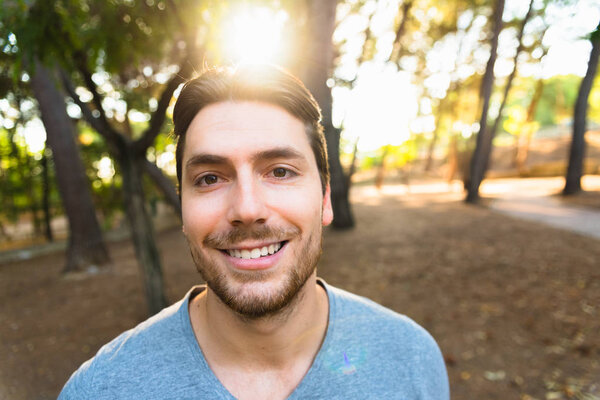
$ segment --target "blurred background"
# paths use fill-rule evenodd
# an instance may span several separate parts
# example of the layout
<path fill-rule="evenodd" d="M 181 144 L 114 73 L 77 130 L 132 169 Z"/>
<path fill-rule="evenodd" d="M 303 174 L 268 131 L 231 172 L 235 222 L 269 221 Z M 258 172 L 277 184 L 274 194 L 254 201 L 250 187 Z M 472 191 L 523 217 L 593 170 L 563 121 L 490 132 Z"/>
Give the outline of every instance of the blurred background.
<path fill-rule="evenodd" d="M 596 79 L 600 49 L 600 2 L 596 0 L 245 0 L 37 0 L 0 0 L 0 399 L 54 399 L 71 372 L 108 340 L 182 297 L 191 286 L 200 282 L 180 231 L 180 207 L 176 187 L 175 140 L 172 134 L 172 108 L 183 83 L 207 67 L 268 62 L 283 66 L 302 79 L 321 105 L 330 161 L 334 223 L 326 232 L 319 272 L 329 283 L 365 295 L 418 321 L 436 337 L 446 358 L 454 399 L 600 399 L 600 273 L 600 79 Z"/>

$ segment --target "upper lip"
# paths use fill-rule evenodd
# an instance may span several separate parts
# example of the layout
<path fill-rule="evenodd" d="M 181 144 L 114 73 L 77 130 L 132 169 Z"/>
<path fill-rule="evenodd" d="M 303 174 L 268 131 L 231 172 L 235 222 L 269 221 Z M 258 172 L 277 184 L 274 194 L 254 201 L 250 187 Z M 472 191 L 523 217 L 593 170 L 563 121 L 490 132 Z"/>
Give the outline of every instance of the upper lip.
<path fill-rule="evenodd" d="M 259 242 L 251 243 L 245 242 L 247 243 L 241 242 L 243 243 L 233 245 L 229 247 L 223 248 L 219 248 L 219 250 L 250 250 L 252 249 L 265 247 L 274 244 L 283 242 L 286 240 L 272 240 L 274 241 Z"/>

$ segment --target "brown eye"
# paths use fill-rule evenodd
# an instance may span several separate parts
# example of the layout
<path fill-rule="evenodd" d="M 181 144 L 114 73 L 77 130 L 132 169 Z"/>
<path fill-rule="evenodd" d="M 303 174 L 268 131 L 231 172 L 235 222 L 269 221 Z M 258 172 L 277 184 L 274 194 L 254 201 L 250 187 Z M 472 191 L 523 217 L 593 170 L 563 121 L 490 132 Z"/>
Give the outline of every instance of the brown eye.
<path fill-rule="evenodd" d="M 287 172 L 288 171 L 284 168 L 278 167 L 280 168 L 275 168 L 273 171 L 273 176 L 278 178 L 282 178 L 286 176 Z"/>
<path fill-rule="evenodd" d="M 201 184 L 208 185 L 212 185 L 217 183 L 218 181 L 218 177 L 215 175 L 207 175 L 203 177 L 202 177 L 200 181 Z"/>

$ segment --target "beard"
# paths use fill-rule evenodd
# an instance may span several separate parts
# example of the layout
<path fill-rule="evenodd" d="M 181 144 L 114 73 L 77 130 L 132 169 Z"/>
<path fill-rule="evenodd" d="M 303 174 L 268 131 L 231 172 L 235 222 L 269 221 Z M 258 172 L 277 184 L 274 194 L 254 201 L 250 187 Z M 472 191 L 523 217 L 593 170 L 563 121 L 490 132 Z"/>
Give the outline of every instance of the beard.
<path fill-rule="evenodd" d="M 288 229 L 272 228 L 264 225 L 254 229 L 236 227 L 225 233 L 208 235 L 203 242 L 204 246 L 214 249 L 228 248 L 244 239 L 279 241 L 288 240 L 280 251 L 292 251 L 291 255 L 287 254 L 288 264 L 278 266 L 275 271 L 266 270 L 248 271 L 233 270 L 220 265 L 220 260 L 212 258 L 202 252 L 188 239 L 188 243 L 195 266 L 208 286 L 225 305 L 242 317 L 253 320 L 280 315 L 292 309 L 294 304 L 299 300 L 301 290 L 315 270 L 321 254 L 322 231 L 320 226 L 308 235 L 304 242 L 294 249 L 284 248 L 301 238 L 300 230 L 295 227 Z"/>

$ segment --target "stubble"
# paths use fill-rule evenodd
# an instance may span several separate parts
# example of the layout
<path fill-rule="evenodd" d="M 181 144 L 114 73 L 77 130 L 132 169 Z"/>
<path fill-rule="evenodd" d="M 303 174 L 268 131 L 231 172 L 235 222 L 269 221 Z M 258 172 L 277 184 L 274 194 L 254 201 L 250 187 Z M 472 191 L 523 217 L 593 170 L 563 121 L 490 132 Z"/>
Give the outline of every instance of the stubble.
<path fill-rule="evenodd" d="M 287 265 L 281 265 L 274 271 L 267 270 L 253 271 L 237 271 L 220 264 L 219 260 L 204 254 L 188 239 L 191 254 L 197 269 L 208 286 L 224 304 L 243 318 L 255 320 L 288 314 L 299 300 L 302 289 L 315 270 L 321 254 L 322 229 L 320 226 L 309 234 L 303 245 L 294 249 L 284 249 L 293 252 L 288 258 Z M 301 239 L 302 235 L 299 229 L 295 227 L 287 229 L 273 228 L 264 225 L 255 229 L 235 228 L 227 232 L 208 236 L 202 243 L 212 249 L 230 247 L 237 242 L 247 239 L 280 241 L 284 239 L 290 240 L 288 246 Z M 277 286 L 266 291 L 266 287 L 276 281 Z M 281 273 L 282 277 L 276 278 Z"/>

